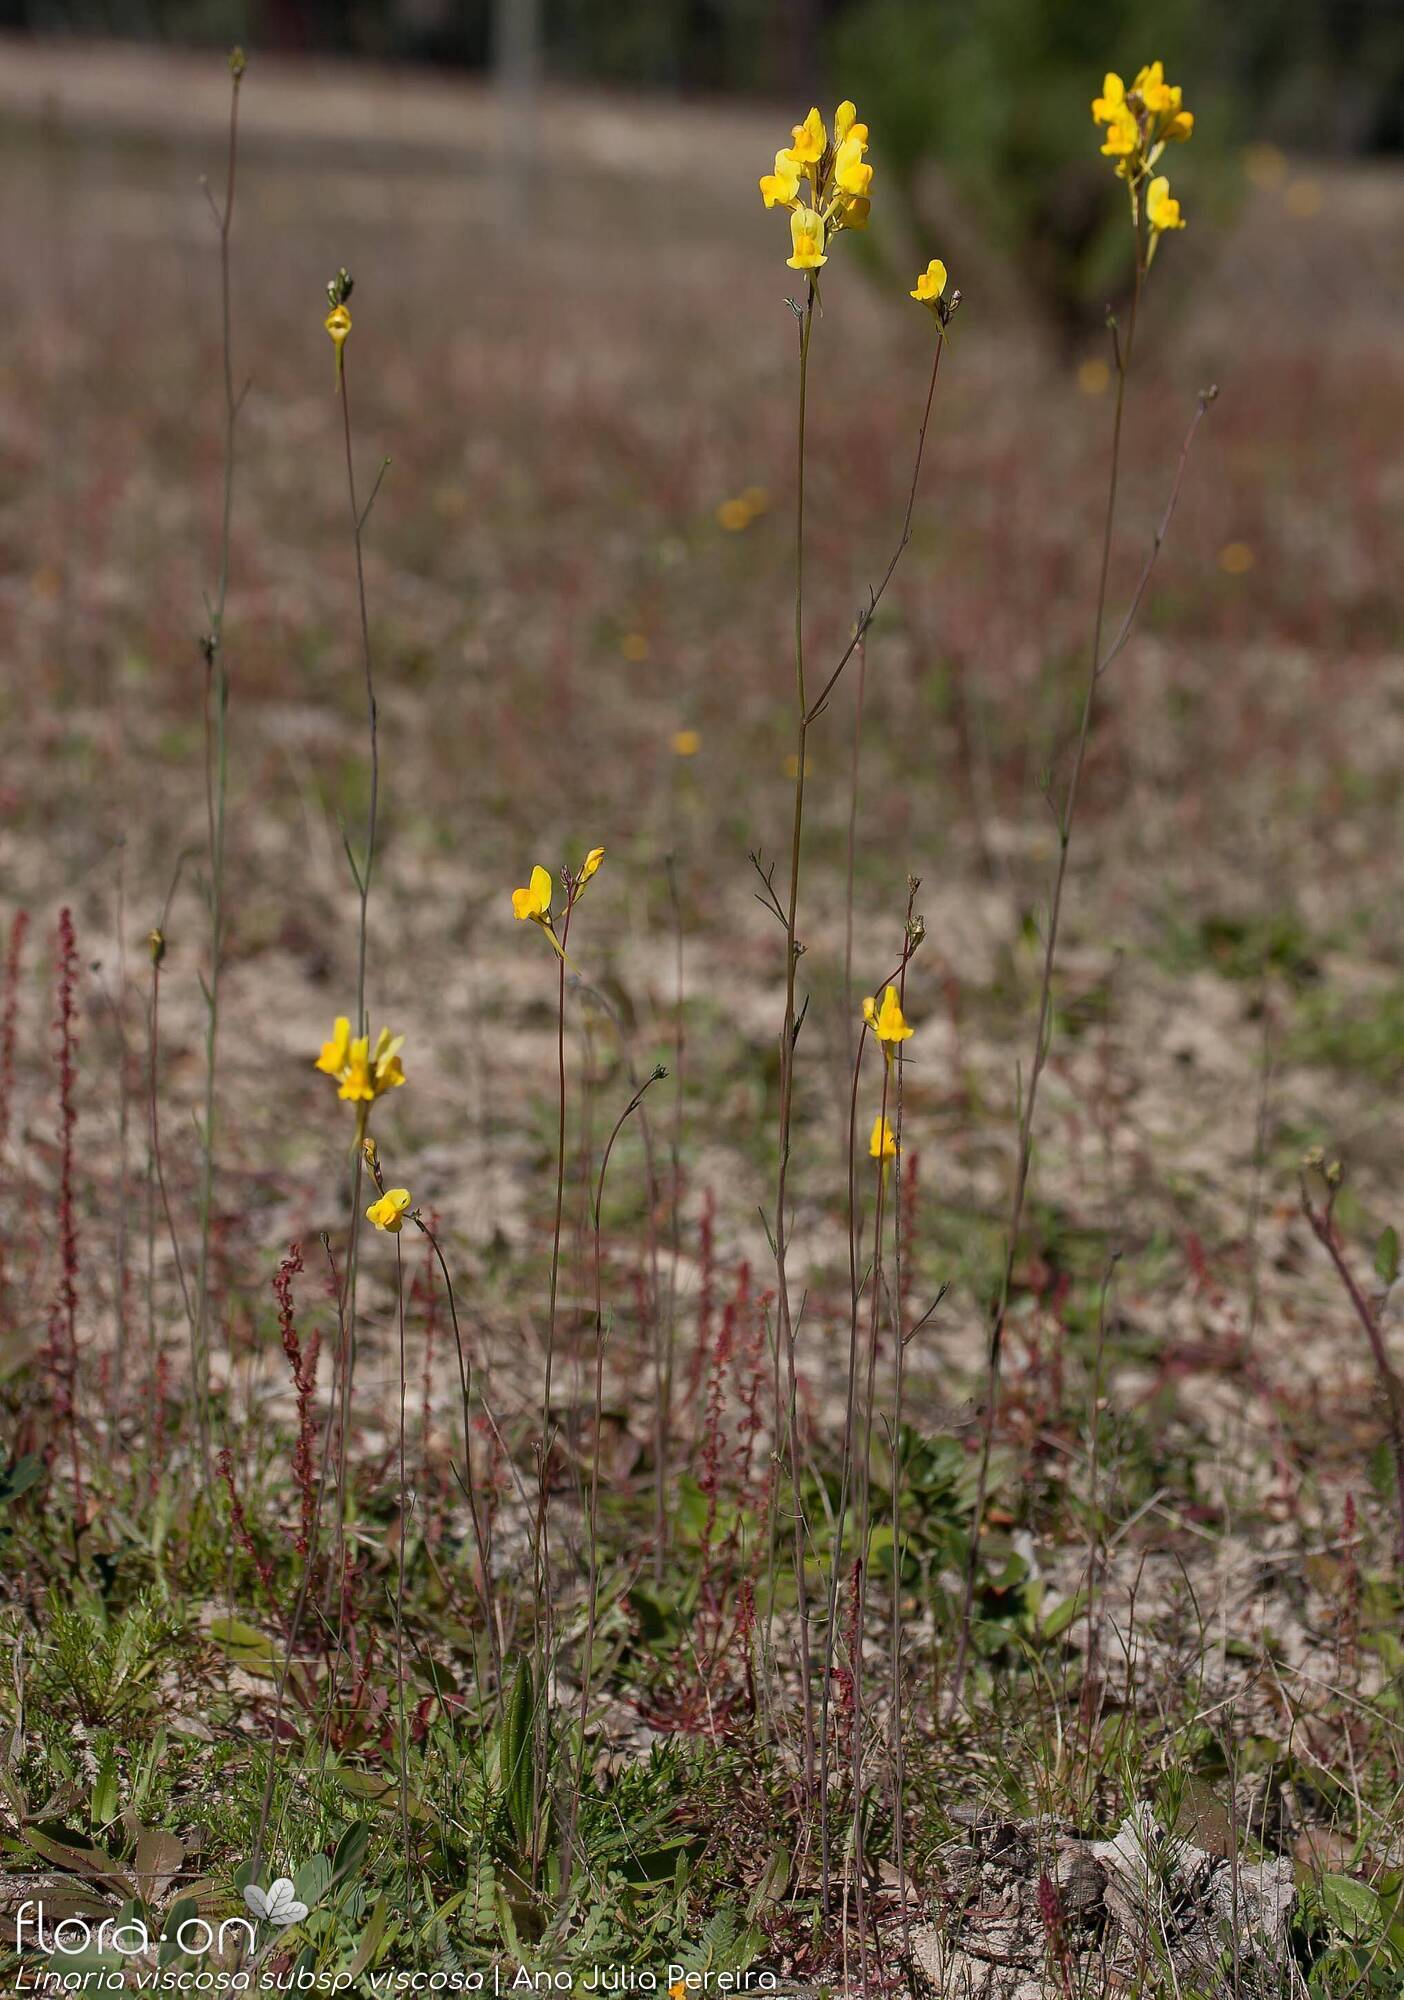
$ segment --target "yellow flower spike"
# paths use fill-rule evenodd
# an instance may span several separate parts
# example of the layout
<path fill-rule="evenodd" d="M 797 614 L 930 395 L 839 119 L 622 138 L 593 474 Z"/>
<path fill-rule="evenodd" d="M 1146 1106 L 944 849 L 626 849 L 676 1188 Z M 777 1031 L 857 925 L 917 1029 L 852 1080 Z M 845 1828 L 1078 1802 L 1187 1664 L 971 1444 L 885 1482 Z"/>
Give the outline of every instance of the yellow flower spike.
<path fill-rule="evenodd" d="M 896 1156 L 896 1141 L 889 1120 L 880 1113 L 874 1121 L 870 1137 L 869 1156 L 873 1159 L 885 1163 Z"/>
<path fill-rule="evenodd" d="M 925 271 L 918 275 L 916 287 L 911 290 L 909 296 L 935 310 L 944 292 L 948 278 L 947 268 L 940 259 L 932 258 Z"/>
<path fill-rule="evenodd" d="M 320 1056 L 316 1060 L 315 1066 L 318 1071 L 338 1077 L 346 1066 L 351 1042 L 350 1023 L 348 1017 L 336 1017 L 332 1038 L 323 1044 Z"/>
<path fill-rule="evenodd" d="M 533 867 L 528 888 L 515 889 L 512 893 L 513 912 L 518 921 L 528 920 L 549 924 L 553 879 L 544 867 L 538 864 Z"/>
<path fill-rule="evenodd" d="M 817 166 L 827 147 L 827 133 L 818 107 L 812 107 L 803 125 L 793 127 L 790 155 L 801 166 Z"/>
<path fill-rule="evenodd" d="M 820 215 L 812 208 L 798 207 L 791 215 L 791 229 L 793 253 L 786 261 L 789 267 L 798 271 L 812 271 L 821 268 L 828 260 L 824 253 L 825 225 Z"/>
<path fill-rule="evenodd" d="M 411 1206 L 411 1197 L 407 1188 L 389 1188 L 379 1199 L 369 1205 L 365 1211 L 367 1218 L 377 1229 L 399 1235 Z"/>
<path fill-rule="evenodd" d="M 780 150 L 775 157 L 774 173 L 760 177 L 759 186 L 766 208 L 780 206 L 791 208 L 797 205 L 798 191 L 802 171 L 800 164 L 788 150 Z"/>
<path fill-rule="evenodd" d="M 1094 121 L 1100 124 L 1109 123 L 1125 109 L 1126 90 L 1122 79 L 1117 73 L 1107 72 L 1104 78 L 1102 95 L 1092 100 L 1091 110 Z"/>
<path fill-rule="evenodd" d="M 605 856 L 604 846 L 597 846 L 589 851 L 583 864 L 578 879 L 578 888 L 582 888 L 598 870 Z"/>
<path fill-rule="evenodd" d="M 336 353 L 336 379 L 339 386 L 342 379 L 344 356 L 344 344 L 352 329 L 352 318 L 345 303 L 334 305 L 327 315 L 324 324 L 335 345 Z"/>
<path fill-rule="evenodd" d="M 1151 181 L 1146 194 L 1146 213 L 1148 224 L 1156 236 L 1168 231 L 1183 229 L 1187 225 L 1182 215 L 1179 201 L 1170 194 L 1168 177 L 1159 176 Z"/>

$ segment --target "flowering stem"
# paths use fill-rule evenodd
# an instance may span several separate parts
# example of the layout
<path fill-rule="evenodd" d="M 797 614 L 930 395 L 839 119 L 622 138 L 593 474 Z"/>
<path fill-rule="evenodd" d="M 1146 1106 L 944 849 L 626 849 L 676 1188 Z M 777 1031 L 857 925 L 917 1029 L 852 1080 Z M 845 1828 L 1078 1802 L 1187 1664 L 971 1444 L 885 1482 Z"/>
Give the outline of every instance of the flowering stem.
<path fill-rule="evenodd" d="M 803 1769 L 806 1794 L 812 1798 L 815 1776 L 815 1737 L 812 1685 L 812 1662 L 797 1440 L 798 1403 L 795 1330 L 788 1287 L 786 1203 L 793 1100 L 794 1055 L 797 1032 L 796 1001 L 797 942 L 796 925 L 800 872 L 808 720 L 805 689 L 803 618 L 805 459 L 808 362 L 816 294 L 812 278 L 800 320 L 797 438 L 797 476 L 794 637 L 797 714 L 798 719 L 793 820 L 788 898 L 785 912 L 786 990 L 780 1049 L 778 1158 L 774 1234 L 777 1281 L 777 1337 L 785 1356 L 787 1375 L 786 1447 L 792 1488 L 794 1560 L 798 1615 L 803 1728 Z"/>
<path fill-rule="evenodd" d="M 230 685 L 223 657 L 224 623 L 229 581 L 236 422 L 243 397 L 235 395 L 232 362 L 230 239 L 236 190 L 239 95 L 243 72 L 243 56 L 236 50 L 230 60 L 231 94 L 224 206 L 215 210 L 219 230 L 224 414 L 223 490 L 218 587 L 203 648 L 206 667 L 204 712 L 207 833 L 210 876 L 208 893 L 210 962 L 206 988 L 206 1061 L 199 1205 L 200 1243 L 192 1319 L 192 1389 L 206 1486 L 212 1482 L 210 1387 L 210 1264 L 214 1185 L 217 1050 L 222 959 L 227 790 L 227 719 Z"/>
<path fill-rule="evenodd" d="M 991 1325 L 986 1376 L 986 1398 L 976 1492 L 957 1649 L 950 1696 L 952 1713 L 960 1700 L 970 1640 L 983 1511 L 986 1503 L 1005 1325 L 1032 1156 L 1032 1135 L 1039 1085 L 1051 1043 L 1051 995 L 1071 836 L 1094 714 L 1096 692 L 1103 669 L 1102 644 L 1119 475 L 1125 399 L 1145 267 L 1138 240 L 1137 265 L 1124 346 L 1113 334 L 1117 381 L 1109 473 L 1090 661 L 1071 772 L 1058 820 L 1058 851 L 1047 930 L 1032 1058 L 1020 1119 L 1016 1168 L 999 1291 Z"/>
<path fill-rule="evenodd" d="M 568 896 L 559 942 L 549 928 L 545 932 L 557 949 L 558 994 L 557 1011 L 557 1154 L 552 1239 L 548 1291 L 548 1311 L 538 1463 L 538 1495 L 533 1537 L 537 1631 L 536 1687 L 546 1687 L 553 1647 L 553 1609 L 549 1578 L 548 1473 L 565 1177 L 567 1088 L 565 1041 L 565 983 L 567 964 L 566 947 L 573 904 Z M 548 1704 L 540 1700 L 535 1723 L 538 1753 L 533 1760 L 532 1866 L 534 1878 L 538 1858 L 542 1777 L 545 1767 L 545 1736 Z"/>
<path fill-rule="evenodd" d="M 399 1524 L 394 1615 L 398 1725 L 398 1766 L 402 1841 L 407 1877 L 411 1862 L 404 1641 L 405 1568 L 409 1520 L 406 1471 L 406 1360 L 403 1250 L 401 1234 L 395 1234 L 399 1390 L 398 1419 Z"/>
<path fill-rule="evenodd" d="M 364 853 L 355 871 L 359 896 L 357 991 L 357 1033 L 363 1036 L 369 1033 L 365 996 L 368 932 L 368 905 L 376 855 L 379 786 L 378 711 L 373 682 L 373 665 L 363 564 L 363 529 L 365 517 L 358 505 L 352 446 L 351 419 L 343 350 L 340 383 L 346 468 L 353 537 L 370 756 L 370 778 Z"/>
<path fill-rule="evenodd" d="M 899 539 L 887 566 L 876 588 L 870 588 L 868 604 L 859 615 L 848 643 L 817 696 L 804 715 L 805 727 L 813 723 L 824 710 L 832 692 L 854 654 L 864 643 L 880 602 L 911 539 L 914 512 L 941 355 L 946 343 L 943 329 L 938 334 L 918 438 L 911 481 Z"/>

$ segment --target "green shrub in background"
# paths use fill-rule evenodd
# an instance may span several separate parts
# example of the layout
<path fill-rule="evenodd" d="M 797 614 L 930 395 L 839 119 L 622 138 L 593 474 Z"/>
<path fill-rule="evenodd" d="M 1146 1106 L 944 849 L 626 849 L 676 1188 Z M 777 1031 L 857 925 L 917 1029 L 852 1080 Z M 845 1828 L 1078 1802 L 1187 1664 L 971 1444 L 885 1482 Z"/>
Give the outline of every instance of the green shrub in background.
<path fill-rule="evenodd" d="M 1189 208 L 1206 175 L 1204 154 L 1234 118 L 1222 80 L 1211 94 L 1199 48 L 1205 8 L 1201 0 L 1143 0 L 1093 9 L 1078 0 L 861 0 L 835 27 L 831 58 L 881 143 L 882 170 L 893 178 L 923 247 L 950 241 L 942 219 L 921 196 L 922 171 L 934 154 L 962 208 L 985 236 L 1012 257 L 1031 299 L 1058 337 L 1071 341 L 1099 321 L 1107 301 L 1122 294 L 1129 274 L 1124 188 L 1108 172 L 1089 107 L 1109 68 L 1131 77 L 1143 63 L 1160 58 L 1196 116 L 1196 158 L 1191 181 L 1178 188 Z"/>
<path fill-rule="evenodd" d="M 1194 165 L 1180 192 L 1193 221 L 1231 193 L 1235 180 L 1226 171 L 1246 141 L 1266 136 L 1313 151 L 1351 151 L 1399 147 L 1404 76 L 1404 8 L 1354 0 L 1127 0 L 1090 8 L 1084 0 L 855 0 L 833 11 L 828 50 L 831 71 L 857 99 L 919 238 L 922 255 L 949 242 L 941 221 L 918 197 L 923 167 L 934 157 L 976 226 L 1012 258 L 1051 329 L 1066 342 L 1081 337 L 1125 286 L 1127 234 L 1119 208 L 1124 192 L 1106 172 L 1088 107 L 1108 68 L 1130 77 L 1142 63 L 1160 59 L 1197 116 Z"/>

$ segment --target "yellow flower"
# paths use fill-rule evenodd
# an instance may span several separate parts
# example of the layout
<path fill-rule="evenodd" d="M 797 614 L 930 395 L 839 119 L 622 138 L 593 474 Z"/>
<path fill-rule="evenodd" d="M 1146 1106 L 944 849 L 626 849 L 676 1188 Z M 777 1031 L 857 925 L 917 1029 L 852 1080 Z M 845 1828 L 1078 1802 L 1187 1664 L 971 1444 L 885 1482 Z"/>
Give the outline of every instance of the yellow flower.
<path fill-rule="evenodd" d="M 1182 229 L 1186 226 L 1178 200 L 1170 195 L 1168 178 L 1159 175 L 1151 181 L 1146 193 L 1146 215 L 1151 230 L 1157 234 L 1168 231 Z"/>
<path fill-rule="evenodd" d="M 350 1023 L 348 1017 L 336 1017 L 332 1038 L 324 1044 L 315 1065 L 318 1070 L 333 1076 L 339 1076 L 347 1064 L 351 1042 Z"/>
<path fill-rule="evenodd" d="M 800 166 L 814 166 L 820 162 L 827 147 L 827 134 L 818 107 L 812 107 L 803 125 L 793 127 L 790 155 Z"/>
<path fill-rule="evenodd" d="M 910 293 L 912 298 L 935 309 L 944 291 L 948 277 L 947 268 L 941 260 L 932 258 L 925 271 L 918 275 L 917 283 Z"/>
<path fill-rule="evenodd" d="M 378 1229 L 391 1233 L 399 1234 L 411 1205 L 411 1196 L 406 1188 L 390 1188 L 366 1209 L 366 1216 Z"/>
<path fill-rule="evenodd" d="M 796 205 L 802 165 L 789 150 L 781 149 L 775 156 L 774 173 L 760 177 L 759 186 L 766 208 L 781 206 L 792 208 Z"/>
<path fill-rule="evenodd" d="M 911 1038 L 913 1031 L 904 1017 L 896 987 L 889 983 L 886 987 L 880 1008 L 873 997 L 864 998 L 862 1011 L 864 1021 L 882 1044 L 896 1044 Z"/>
<path fill-rule="evenodd" d="M 538 864 L 532 868 L 529 886 L 512 891 L 512 901 L 515 918 L 520 921 L 531 920 L 549 926 L 552 891 L 552 878 L 545 868 Z"/>
<path fill-rule="evenodd" d="M 339 1096 L 346 1101 L 371 1103 L 388 1089 L 402 1085 L 406 1080 L 397 1053 L 403 1044 L 403 1036 L 392 1036 L 388 1028 L 382 1029 L 372 1052 L 368 1037 L 359 1037 L 351 1042 L 348 1059 L 342 1074 Z"/>
<path fill-rule="evenodd" d="M 578 887 L 582 887 L 598 870 L 605 856 L 604 846 L 597 846 L 590 850 L 582 866 L 578 880 Z"/>
<path fill-rule="evenodd" d="M 405 1037 L 391 1035 L 389 1028 L 383 1028 L 372 1051 L 368 1036 L 352 1038 L 349 1020 L 345 1017 L 337 1017 L 332 1038 L 324 1044 L 315 1065 L 318 1070 L 335 1078 L 339 1084 L 339 1097 L 345 1101 L 370 1104 L 388 1089 L 401 1085 L 406 1081 L 398 1055 Z"/>
<path fill-rule="evenodd" d="M 352 328 L 352 318 L 344 302 L 333 306 L 327 315 L 324 324 L 328 333 L 333 340 L 336 351 L 336 379 L 340 384 L 342 374 L 344 344 Z"/>
<path fill-rule="evenodd" d="M 1125 159 L 1134 154 L 1140 142 L 1140 130 L 1136 119 L 1130 111 L 1123 108 L 1109 121 L 1106 136 L 1100 151 L 1105 156 Z"/>
<path fill-rule="evenodd" d="M 718 524 L 725 532 L 738 533 L 743 531 L 749 526 L 752 519 L 752 510 L 743 495 L 724 499 L 716 508 L 715 517 Z"/>
<path fill-rule="evenodd" d="M 1117 73 L 1107 72 L 1104 78 L 1102 95 L 1092 101 L 1091 110 L 1094 121 L 1100 124 L 1109 123 L 1124 109 L 1126 93 L 1122 78 Z"/>
<path fill-rule="evenodd" d="M 1218 556 L 1218 567 L 1226 574 L 1236 576 L 1244 575 L 1254 567 L 1256 558 L 1251 546 L 1241 541 L 1231 541 L 1222 547 Z"/>
<path fill-rule="evenodd" d="M 890 1124 L 886 1117 L 880 1114 L 875 1118 L 870 1137 L 869 1152 L 870 1158 L 884 1162 L 895 1157 L 897 1149 L 895 1138 Z"/>
<path fill-rule="evenodd" d="M 873 176 L 873 168 L 865 163 L 866 140 L 864 127 L 854 127 L 850 134 L 837 149 L 834 162 L 834 184 L 842 194 L 856 198 L 868 196 Z"/>
<path fill-rule="evenodd" d="M 852 100 L 844 100 L 837 108 L 834 121 L 834 135 L 836 145 L 841 147 L 854 129 L 857 121 L 856 107 Z M 866 140 L 866 126 L 857 126 L 862 135 Z"/>
<path fill-rule="evenodd" d="M 824 253 L 825 225 L 819 214 L 814 209 L 799 207 L 791 214 L 791 227 L 793 254 L 786 260 L 789 267 L 798 271 L 817 270 L 828 261 Z"/>
<path fill-rule="evenodd" d="M 670 739 L 670 747 L 678 757 L 689 758 L 697 754 L 701 744 L 700 734 L 693 728 L 676 731 Z"/>

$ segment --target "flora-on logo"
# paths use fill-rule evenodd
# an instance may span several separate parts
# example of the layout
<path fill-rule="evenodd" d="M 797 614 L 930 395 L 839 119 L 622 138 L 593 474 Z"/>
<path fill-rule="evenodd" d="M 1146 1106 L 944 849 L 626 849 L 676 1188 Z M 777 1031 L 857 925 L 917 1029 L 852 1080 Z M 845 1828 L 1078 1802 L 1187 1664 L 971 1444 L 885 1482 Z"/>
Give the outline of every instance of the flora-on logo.
<path fill-rule="evenodd" d="M 245 1905 L 255 1917 L 281 1928 L 299 1922 L 309 1914 L 309 1906 L 296 1897 L 292 1878 L 277 1878 L 266 1891 L 252 1883 L 243 1890 Z"/>

